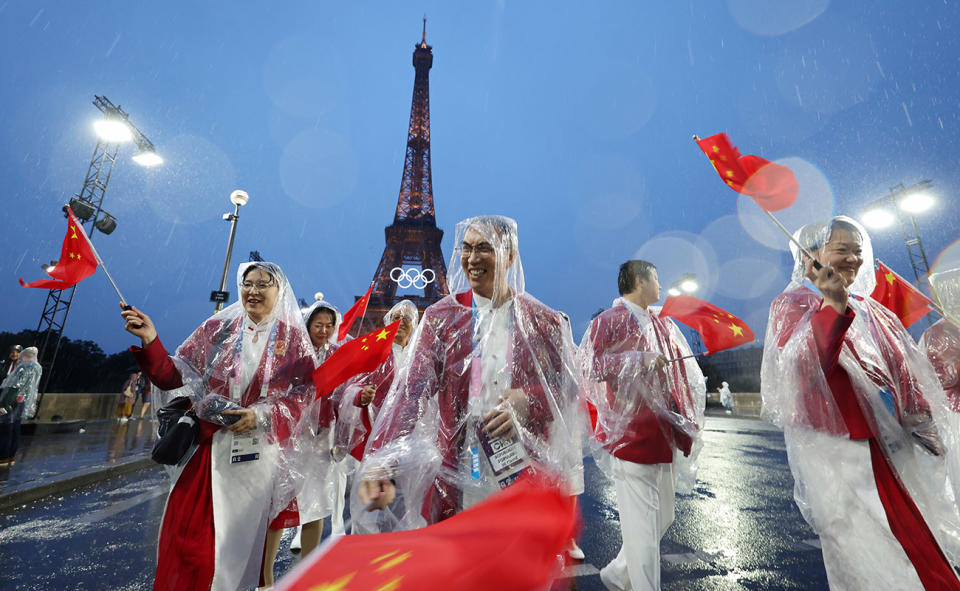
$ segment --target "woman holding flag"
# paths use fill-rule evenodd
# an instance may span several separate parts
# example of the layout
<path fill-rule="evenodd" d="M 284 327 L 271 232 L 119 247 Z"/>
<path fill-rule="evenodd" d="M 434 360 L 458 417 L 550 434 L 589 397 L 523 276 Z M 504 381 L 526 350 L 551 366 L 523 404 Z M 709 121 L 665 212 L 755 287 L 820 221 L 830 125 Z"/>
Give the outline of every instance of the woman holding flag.
<path fill-rule="evenodd" d="M 955 509 L 942 502 L 944 452 L 954 444 L 941 441 L 937 426 L 947 412 L 945 398 L 931 366 L 895 315 L 868 297 L 875 284 L 871 243 L 864 229 L 852 219 L 841 217 L 803 227 L 793 238 L 817 260 L 818 266 L 793 244 L 795 261 L 791 284 L 771 305 L 763 359 L 761 388 L 764 415 L 784 430 L 790 466 L 795 480 L 795 499 L 804 517 L 820 537 L 828 579 L 833 589 L 960 589 L 960 582 L 950 563 L 956 564 L 958 521 Z M 819 293 L 804 285 L 807 279 Z"/>
<path fill-rule="evenodd" d="M 273 263 L 255 262 L 240 265 L 236 282 L 241 299 L 206 321 L 169 357 L 149 316 L 134 308 L 122 312 L 127 331 L 141 339 L 141 347 L 131 347 L 136 359 L 153 384 L 157 386 L 160 407 L 178 395 L 190 398 L 200 426 L 197 440 L 176 469 L 160 529 L 157 566 L 154 589 L 240 589 L 256 587 L 261 574 L 265 535 L 270 519 L 291 502 L 298 488 L 296 464 L 299 439 L 289 437 L 299 428 L 303 409 L 313 398 L 313 349 L 292 289 L 281 269 Z"/>

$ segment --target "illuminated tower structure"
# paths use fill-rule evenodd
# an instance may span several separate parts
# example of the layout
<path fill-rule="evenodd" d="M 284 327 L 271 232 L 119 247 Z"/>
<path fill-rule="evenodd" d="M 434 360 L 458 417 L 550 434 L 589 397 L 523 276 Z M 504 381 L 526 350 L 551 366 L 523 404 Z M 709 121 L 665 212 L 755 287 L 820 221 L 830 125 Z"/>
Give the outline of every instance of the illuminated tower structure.
<path fill-rule="evenodd" d="M 386 245 L 373 280 L 374 286 L 363 323 L 355 324 L 352 334 L 361 334 L 381 325 L 383 316 L 393 305 L 403 299 L 414 301 L 420 312 L 449 293 L 446 281 L 446 266 L 441 247 L 443 231 L 436 226 L 431 172 L 430 149 L 429 73 L 433 60 L 432 47 L 426 43 L 425 18 L 422 40 L 415 45 L 412 60 L 415 71 L 415 77 L 403 173 L 394 220 L 385 230 Z M 413 289 L 423 294 L 398 293 L 398 289 L 403 290 Z"/>

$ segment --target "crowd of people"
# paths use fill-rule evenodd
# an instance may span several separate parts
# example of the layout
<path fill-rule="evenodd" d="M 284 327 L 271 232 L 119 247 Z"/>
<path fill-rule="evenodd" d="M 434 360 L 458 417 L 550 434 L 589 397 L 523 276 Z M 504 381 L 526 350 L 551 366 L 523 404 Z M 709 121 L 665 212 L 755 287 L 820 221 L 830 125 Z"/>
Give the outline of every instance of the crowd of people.
<path fill-rule="evenodd" d="M 706 380 L 675 322 L 659 315 L 660 286 L 656 264 L 638 259 L 622 263 L 616 281 L 619 297 L 590 323 L 580 343 L 575 344 L 568 316 L 540 302 L 526 290 L 516 222 L 503 216 L 480 216 L 458 223 L 448 281 L 451 293 L 419 314 L 413 303 L 403 300 L 385 315 L 383 324 L 400 323 L 391 353 L 377 370 L 350 378 L 330 395 L 316 398 L 311 375 L 338 347 L 340 312 L 323 299 L 302 310 L 282 269 L 268 262 L 243 263 L 236 274 L 240 300 L 205 321 L 170 356 L 149 316 L 135 307 L 122 312 L 126 330 L 141 340 L 132 350 L 160 408 L 183 396 L 190 401 L 199 426 L 194 442 L 175 468 L 159 536 L 155 589 L 240 589 L 271 586 L 282 531 L 299 526 L 297 544 L 305 556 L 316 549 L 327 517 L 335 534 L 372 534 L 419 528 L 455 516 L 530 472 L 538 472 L 574 497 L 584 491 L 583 456 L 592 454 L 599 468 L 613 480 L 619 508 L 623 547 L 599 575 L 608 590 L 660 588 L 660 540 L 674 518 L 674 494 L 693 489 L 703 438 Z M 960 520 L 956 503 L 960 465 L 956 457 L 960 386 L 957 381 L 960 340 L 955 307 L 917 345 L 893 314 L 869 298 L 873 273 L 869 236 L 856 222 L 843 217 L 804 227 L 795 236 L 818 263 L 796 248 L 793 282 L 772 304 L 764 354 L 761 391 L 765 415 L 784 430 L 797 504 L 820 538 L 832 589 L 960 589 L 953 565 L 960 564 Z M 960 290 L 960 275 L 943 277 L 944 292 Z M 575 539 L 566 552 L 582 559 Z M 344 524 L 345 500 L 349 502 L 350 524 Z"/>

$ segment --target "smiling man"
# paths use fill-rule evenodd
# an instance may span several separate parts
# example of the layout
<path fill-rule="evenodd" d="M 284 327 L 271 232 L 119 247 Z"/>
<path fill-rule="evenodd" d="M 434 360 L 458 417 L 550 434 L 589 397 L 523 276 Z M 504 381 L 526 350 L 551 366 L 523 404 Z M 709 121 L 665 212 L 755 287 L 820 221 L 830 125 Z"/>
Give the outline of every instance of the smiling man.
<path fill-rule="evenodd" d="M 575 412 L 577 392 L 573 345 L 563 316 L 525 293 L 515 221 L 498 215 L 466 219 L 457 226 L 457 250 L 448 281 L 453 293 L 428 308 L 409 346 L 410 352 L 381 409 L 359 471 L 356 512 L 372 501 L 376 509 L 388 509 L 379 530 L 412 528 L 446 519 L 512 483 L 521 473 L 544 465 L 565 476 L 583 469 L 569 427 Z"/>

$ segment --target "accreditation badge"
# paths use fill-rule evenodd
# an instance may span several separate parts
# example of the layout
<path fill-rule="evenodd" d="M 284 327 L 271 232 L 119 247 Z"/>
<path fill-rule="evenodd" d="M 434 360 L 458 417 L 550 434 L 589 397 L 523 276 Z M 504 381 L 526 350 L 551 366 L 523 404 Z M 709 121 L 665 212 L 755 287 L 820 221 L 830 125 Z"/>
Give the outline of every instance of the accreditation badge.
<path fill-rule="evenodd" d="M 231 464 L 235 464 L 252 461 L 257 461 L 260 457 L 260 444 L 262 436 L 258 429 L 253 429 L 244 433 L 231 433 Z"/>

